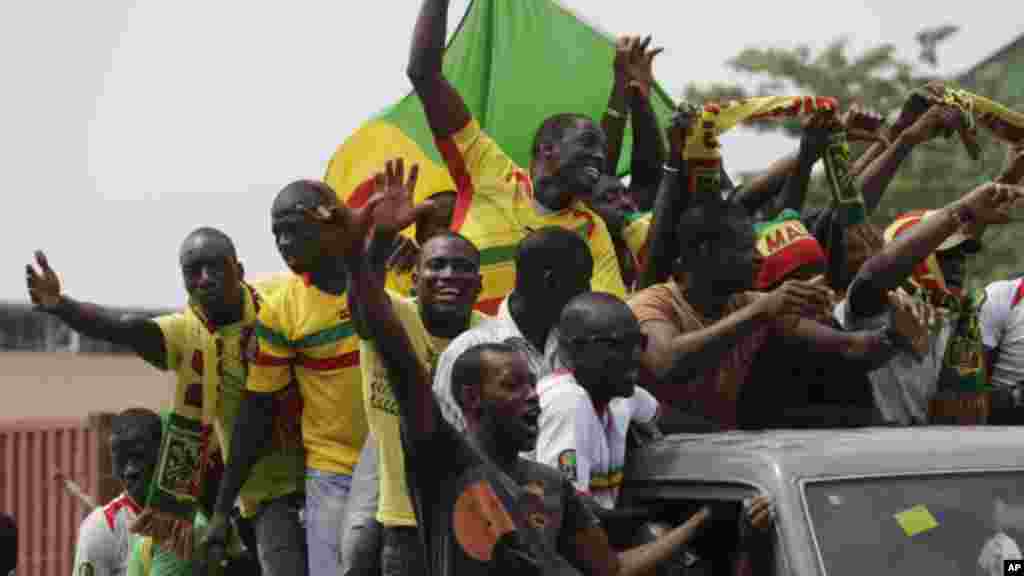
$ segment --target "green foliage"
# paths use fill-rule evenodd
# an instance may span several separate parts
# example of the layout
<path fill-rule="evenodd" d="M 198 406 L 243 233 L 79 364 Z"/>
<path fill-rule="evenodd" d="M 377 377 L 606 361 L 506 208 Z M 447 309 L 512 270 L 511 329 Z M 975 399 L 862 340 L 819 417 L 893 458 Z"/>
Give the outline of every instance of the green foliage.
<path fill-rule="evenodd" d="M 750 77 L 755 88 L 738 85 L 687 86 L 684 98 L 693 103 L 772 94 L 808 94 L 837 97 L 844 108 L 855 102 L 893 119 L 910 92 L 936 77 L 921 70 L 936 65 L 936 47 L 956 32 L 955 27 L 941 26 L 921 31 L 916 38 L 921 47 L 919 63 L 899 59 L 892 44 L 883 44 L 859 54 L 850 54 L 847 38 L 838 38 L 816 54 L 806 45 L 789 50 L 748 48 L 727 62 L 729 67 Z M 937 140 L 918 147 L 904 163 L 871 221 L 883 228 L 899 214 L 908 210 L 940 207 L 1000 173 L 1006 161 L 1005 148 L 981 128 L 982 158 L 972 162 L 957 138 L 947 141 Z M 1024 42 L 1019 42 L 1012 49 L 963 78 L 941 78 L 947 82 L 985 96 L 1016 110 L 1024 110 Z M 989 230 L 984 239 L 985 251 L 973 259 L 974 286 L 1024 271 L 1022 253 L 1014 248 L 1024 236 L 1024 223 Z M 822 176 L 812 180 L 808 205 L 824 205 L 830 199 Z M 780 131 L 799 138 L 799 122 L 755 124 L 756 130 Z"/>

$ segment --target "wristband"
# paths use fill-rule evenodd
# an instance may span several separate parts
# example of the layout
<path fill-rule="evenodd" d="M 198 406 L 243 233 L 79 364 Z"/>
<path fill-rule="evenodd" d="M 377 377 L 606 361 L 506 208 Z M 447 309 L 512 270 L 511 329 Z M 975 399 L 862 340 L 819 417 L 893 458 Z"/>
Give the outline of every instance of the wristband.
<path fill-rule="evenodd" d="M 606 111 L 607 115 L 613 118 L 620 119 L 624 119 L 626 116 L 626 114 L 615 109 L 609 106 Z"/>
<path fill-rule="evenodd" d="M 957 223 L 958 227 L 961 231 L 975 223 L 976 219 L 973 209 L 966 205 L 960 205 L 954 207 L 951 211 L 952 216 Z"/>

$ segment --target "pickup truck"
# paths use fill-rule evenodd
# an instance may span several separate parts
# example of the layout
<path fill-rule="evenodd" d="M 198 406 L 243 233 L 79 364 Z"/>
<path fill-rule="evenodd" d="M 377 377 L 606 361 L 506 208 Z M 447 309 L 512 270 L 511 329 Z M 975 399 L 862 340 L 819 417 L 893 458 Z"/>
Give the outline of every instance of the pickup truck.
<path fill-rule="evenodd" d="M 912 427 L 836 430 L 741 432 L 667 436 L 631 451 L 619 503 L 622 508 L 645 511 L 647 525 L 677 525 L 703 506 L 712 506 L 712 520 L 690 545 L 676 574 L 731 574 L 730 561 L 737 553 L 740 511 L 744 500 L 760 494 L 769 494 L 775 502 L 775 520 L 769 533 L 758 536 L 767 551 L 753 567 L 756 576 L 953 576 L 1003 574 L 1003 559 L 1019 558 L 1024 536 L 1024 427 Z"/>

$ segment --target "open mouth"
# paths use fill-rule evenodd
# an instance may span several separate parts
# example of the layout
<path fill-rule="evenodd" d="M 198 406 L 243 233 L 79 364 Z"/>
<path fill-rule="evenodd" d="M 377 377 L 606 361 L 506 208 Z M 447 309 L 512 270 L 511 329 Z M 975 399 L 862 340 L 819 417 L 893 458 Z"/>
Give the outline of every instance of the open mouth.
<path fill-rule="evenodd" d="M 458 300 L 462 295 L 462 290 L 455 288 L 442 288 L 437 291 L 435 295 L 435 299 L 442 301 L 451 301 Z"/>

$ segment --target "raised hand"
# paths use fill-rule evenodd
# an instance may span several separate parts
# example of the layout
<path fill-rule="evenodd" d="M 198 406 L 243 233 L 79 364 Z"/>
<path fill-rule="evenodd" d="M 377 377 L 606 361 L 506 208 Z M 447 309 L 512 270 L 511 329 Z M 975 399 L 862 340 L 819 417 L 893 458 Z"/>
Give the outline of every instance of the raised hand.
<path fill-rule="evenodd" d="M 653 61 L 656 56 L 665 50 L 661 47 L 649 49 L 652 38 L 648 36 L 642 41 L 632 43 L 627 66 L 629 81 L 629 85 L 638 89 L 646 96 L 654 82 L 653 71 Z"/>
<path fill-rule="evenodd" d="M 627 85 L 631 79 L 629 74 L 630 60 L 634 45 L 639 43 L 639 37 L 624 35 L 617 39 L 615 47 L 616 51 L 613 65 L 616 82 L 623 86 Z"/>
<path fill-rule="evenodd" d="M 383 199 L 378 195 L 372 195 L 361 208 L 353 208 L 343 205 L 326 206 L 320 205 L 314 209 L 310 208 L 303 209 L 307 217 L 322 224 L 322 238 L 324 243 L 336 249 L 340 250 L 342 255 L 349 257 L 358 257 L 362 254 L 369 231 L 372 225 L 372 215 L 374 207 Z"/>
<path fill-rule="evenodd" d="M 829 144 L 832 131 L 841 127 L 834 110 L 824 110 L 815 114 L 803 122 L 803 134 L 801 140 L 801 147 L 815 158 L 819 158 L 823 156 Z"/>
<path fill-rule="evenodd" d="M 882 132 L 884 121 L 881 115 L 863 108 L 857 104 L 853 104 L 842 116 L 839 121 L 846 130 L 849 141 L 878 142 L 888 145 L 888 141 Z"/>
<path fill-rule="evenodd" d="M 38 271 L 30 264 L 26 264 L 26 281 L 29 294 L 34 305 L 43 309 L 52 308 L 59 304 L 61 295 L 61 285 L 58 277 L 50 266 L 44 252 L 36 250 L 35 258 L 40 270 Z"/>
<path fill-rule="evenodd" d="M 955 209 L 962 206 L 969 208 L 976 223 L 981 226 L 993 224 L 1004 224 L 1011 221 L 1010 210 L 1024 200 L 1024 187 L 1017 185 L 1012 185 L 989 182 L 978 187 L 950 206 Z"/>
<path fill-rule="evenodd" d="M 396 234 L 413 223 L 420 215 L 433 208 L 433 204 L 428 200 L 417 205 L 413 204 L 414 192 L 418 178 L 419 165 L 413 164 L 406 181 L 403 158 L 387 161 L 385 173 L 376 175 L 374 180 L 376 201 L 372 213 L 372 224 L 381 232 L 388 234 Z"/>
<path fill-rule="evenodd" d="M 936 104 L 930 108 L 903 132 L 902 136 L 908 143 L 915 145 L 923 143 L 940 136 L 948 136 L 954 133 L 966 130 L 967 124 L 962 112 L 958 108 L 944 104 Z"/>

